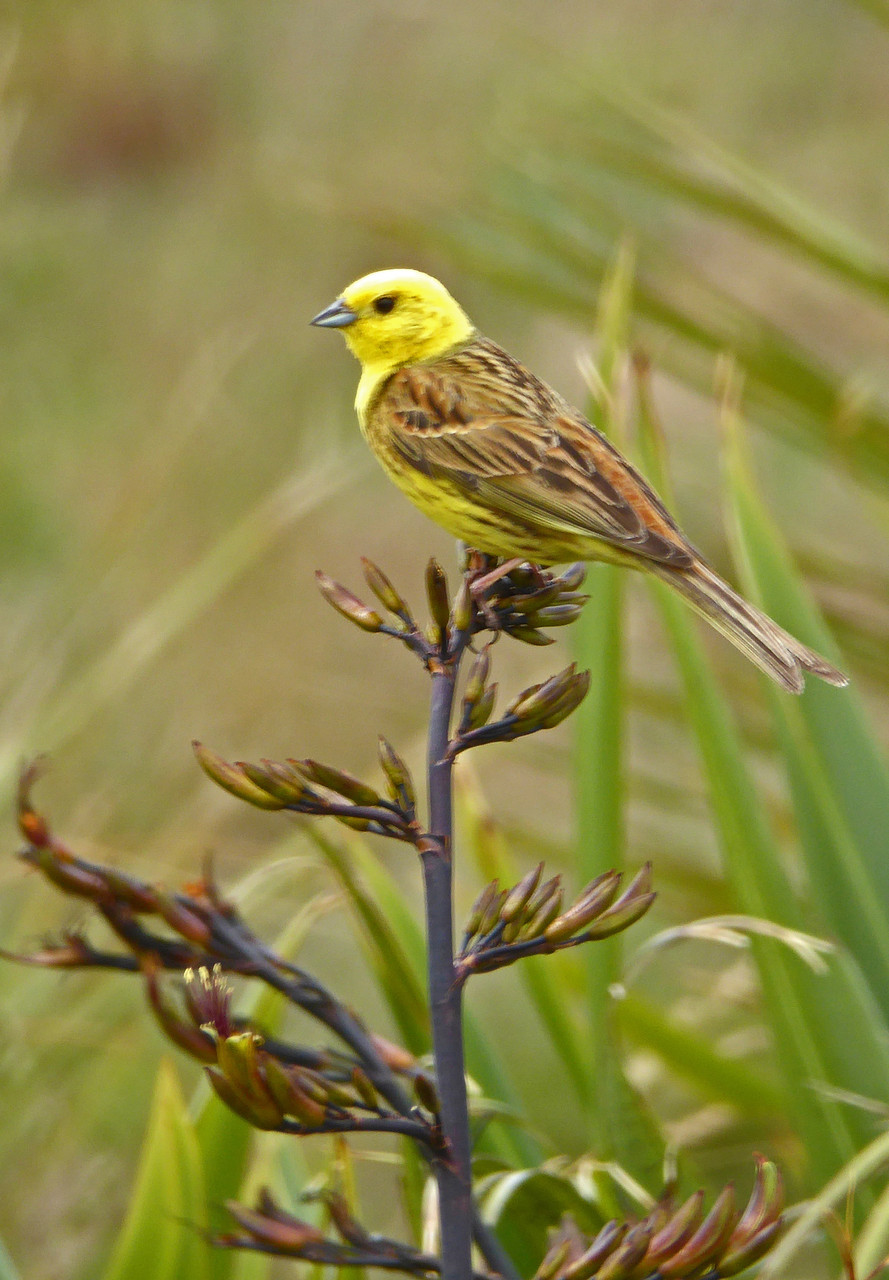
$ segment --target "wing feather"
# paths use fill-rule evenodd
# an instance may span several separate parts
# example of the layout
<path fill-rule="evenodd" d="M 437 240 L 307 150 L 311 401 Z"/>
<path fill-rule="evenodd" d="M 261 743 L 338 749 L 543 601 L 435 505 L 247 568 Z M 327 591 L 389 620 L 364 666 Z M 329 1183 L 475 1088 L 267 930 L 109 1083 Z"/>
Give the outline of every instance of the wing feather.
<path fill-rule="evenodd" d="M 548 530 L 599 538 L 646 558 L 678 567 L 694 563 L 693 550 L 653 491 L 601 432 L 496 344 L 479 337 L 460 350 L 429 365 L 408 366 L 393 375 L 370 410 L 368 430 L 384 433 L 404 463 L 428 476 L 439 477 L 497 509 Z"/>

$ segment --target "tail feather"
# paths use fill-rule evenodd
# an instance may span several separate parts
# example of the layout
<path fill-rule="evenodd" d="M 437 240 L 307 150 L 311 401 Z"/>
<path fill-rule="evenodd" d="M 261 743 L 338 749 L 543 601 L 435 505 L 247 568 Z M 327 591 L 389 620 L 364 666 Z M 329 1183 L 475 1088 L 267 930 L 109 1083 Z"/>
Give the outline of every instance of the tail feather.
<path fill-rule="evenodd" d="M 664 564 L 650 563 L 646 568 L 678 591 L 694 608 L 750 659 L 786 690 L 797 694 L 803 691 L 807 672 L 839 688 L 848 684 L 848 678 L 819 654 L 798 641 L 763 612 L 747 602 L 702 561 L 696 561 L 691 569 L 682 570 Z"/>

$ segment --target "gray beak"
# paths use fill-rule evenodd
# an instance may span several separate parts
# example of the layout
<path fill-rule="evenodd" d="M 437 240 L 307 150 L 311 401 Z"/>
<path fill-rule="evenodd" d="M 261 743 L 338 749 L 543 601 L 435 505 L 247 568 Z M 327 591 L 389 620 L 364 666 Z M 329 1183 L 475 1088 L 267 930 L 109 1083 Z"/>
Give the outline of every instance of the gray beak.
<path fill-rule="evenodd" d="M 357 314 L 340 298 L 320 312 L 310 321 L 311 325 L 330 328 L 347 327 L 357 319 Z"/>

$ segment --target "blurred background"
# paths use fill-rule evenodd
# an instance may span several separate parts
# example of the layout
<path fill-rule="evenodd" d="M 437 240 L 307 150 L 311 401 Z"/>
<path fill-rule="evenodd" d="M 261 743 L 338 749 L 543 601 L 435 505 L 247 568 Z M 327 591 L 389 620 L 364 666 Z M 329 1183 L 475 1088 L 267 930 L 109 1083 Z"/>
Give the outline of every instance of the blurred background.
<path fill-rule="evenodd" d="M 326 978 L 349 973 L 349 1000 L 394 1033 L 332 878 L 295 827 L 243 808 L 212 787 L 194 765 L 188 742 L 197 736 L 232 759 L 311 755 L 359 772 L 373 770 L 378 731 L 420 761 L 426 682 L 394 648 L 345 626 L 319 599 L 311 575 L 318 567 L 357 588 L 360 554 L 379 562 L 418 606 L 426 557 L 454 565 L 454 545 L 389 488 L 359 439 L 352 403 L 358 370 L 335 336 L 309 328 L 307 320 L 364 271 L 407 264 L 441 277 L 481 327 L 578 403 L 585 403 L 599 287 L 622 242 L 634 245 L 637 279 L 633 337 L 650 357 L 681 523 L 711 561 L 733 577 L 720 500 L 720 439 L 713 381 L 719 352 L 732 351 L 744 372 L 750 443 L 763 496 L 834 631 L 880 744 L 889 739 L 889 425 L 889 165 L 889 10 L 883 0 L 615 0 L 434 5 L 426 0 L 341 0 L 335 5 L 227 0 L 31 0 L 8 11 L 0 35 L 2 446 L 0 450 L 0 796 L 7 849 L 0 900 L 3 946 L 24 950 L 81 918 L 16 861 L 11 799 L 19 760 L 46 751 L 52 766 L 36 797 L 77 852 L 174 885 L 192 876 L 207 851 L 259 931 L 272 938 L 302 902 L 326 895 L 302 956 Z M 127 978 L 45 973 L 4 965 L 0 987 L 0 1232 L 22 1272 L 34 1278 L 92 1276 L 125 1205 L 163 1042 Z M 677 676 L 653 602 L 632 583 L 628 633 L 628 861 L 657 860 L 659 928 L 731 906 Z M 497 750 L 473 763 L 472 794 L 499 818 L 520 872 L 543 855 L 569 874 L 574 827 L 568 727 L 544 741 Z M 558 1148 L 578 1156 L 585 1147 L 551 1053 L 521 1054 L 529 1012 L 519 983 L 500 975 L 472 999 L 508 1061 L 516 1099 Z M 704 1170 L 723 1177 L 750 1166 L 750 1150 L 782 1139 L 777 1119 L 758 1129 L 665 1075 L 656 1055 L 638 1050 L 633 1077 Z M 742 1012 L 729 1031 L 769 1063 L 756 1018 L 755 982 L 742 961 L 701 948 L 645 977 L 648 993 L 698 1021 L 727 1001 Z M 792 821 L 758 677 L 727 644 L 706 637 L 793 880 L 801 879 Z M 505 690 L 554 669 L 553 654 L 504 643 L 497 654 Z M 380 856 L 417 903 L 414 866 L 386 849 Z M 477 871 L 463 867 L 461 903 L 479 887 Z"/>

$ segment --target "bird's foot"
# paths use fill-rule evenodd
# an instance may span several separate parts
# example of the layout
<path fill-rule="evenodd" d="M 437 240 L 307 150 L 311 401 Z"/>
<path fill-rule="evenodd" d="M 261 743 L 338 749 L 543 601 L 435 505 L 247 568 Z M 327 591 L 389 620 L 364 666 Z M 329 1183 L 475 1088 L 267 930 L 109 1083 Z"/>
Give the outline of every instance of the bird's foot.
<path fill-rule="evenodd" d="M 470 590 L 474 603 L 484 617 L 488 628 L 493 631 L 497 631 L 501 628 L 496 612 L 485 598 L 487 591 L 525 562 L 522 558 L 514 558 L 502 562 L 493 569 L 474 577 L 470 583 Z"/>

